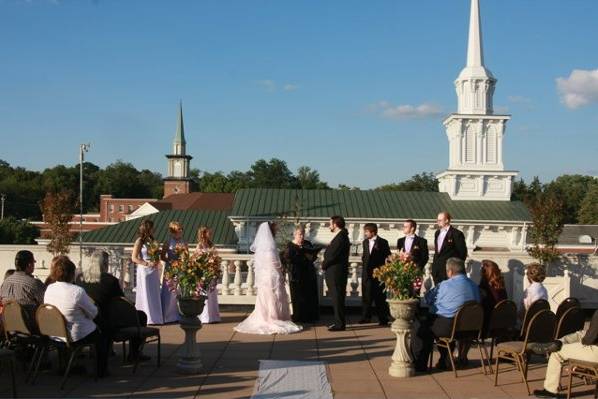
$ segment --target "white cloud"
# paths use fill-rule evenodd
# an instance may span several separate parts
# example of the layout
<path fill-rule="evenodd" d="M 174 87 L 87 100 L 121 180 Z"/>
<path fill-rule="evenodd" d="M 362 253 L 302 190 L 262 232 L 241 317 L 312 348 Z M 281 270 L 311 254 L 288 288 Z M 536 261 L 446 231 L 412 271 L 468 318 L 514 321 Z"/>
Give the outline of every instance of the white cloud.
<path fill-rule="evenodd" d="M 370 111 L 378 114 L 385 118 L 398 120 L 409 119 L 420 119 L 436 117 L 443 113 L 441 108 L 435 104 L 425 103 L 418 105 L 402 104 L 404 105 L 395 105 L 386 101 L 380 101 L 369 106 Z"/>
<path fill-rule="evenodd" d="M 260 80 L 256 82 L 261 88 L 268 92 L 273 92 L 282 91 L 289 92 L 297 90 L 300 87 L 296 84 L 292 83 L 277 84 L 274 80 Z"/>
<path fill-rule="evenodd" d="M 590 70 L 576 70 L 572 71 L 568 78 L 560 77 L 556 79 L 557 88 L 561 98 L 561 102 L 568 108 L 575 109 L 594 103 L 598 103 L 598 69 Z"/>

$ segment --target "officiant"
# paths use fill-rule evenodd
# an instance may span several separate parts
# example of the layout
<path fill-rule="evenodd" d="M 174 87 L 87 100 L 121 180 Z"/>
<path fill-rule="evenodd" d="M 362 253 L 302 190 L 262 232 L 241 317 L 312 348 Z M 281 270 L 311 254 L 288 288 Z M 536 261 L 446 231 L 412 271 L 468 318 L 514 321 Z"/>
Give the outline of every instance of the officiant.
<path fill-rule="evenodd" d="M 317 275 L 314 263 L 318 253 L 322 248 L 316 247 L 309 241 L 304 239 L 305 233 L 304 227 L 300 225 L 295 228 L 293 240 L 288 243 L 286 249 L 283 254 L 283 261 L 287 264 L 291 298 L 293 310 L 292 319 L 293 322 L 313 323 L 319 319 L 319 301 Z"/>

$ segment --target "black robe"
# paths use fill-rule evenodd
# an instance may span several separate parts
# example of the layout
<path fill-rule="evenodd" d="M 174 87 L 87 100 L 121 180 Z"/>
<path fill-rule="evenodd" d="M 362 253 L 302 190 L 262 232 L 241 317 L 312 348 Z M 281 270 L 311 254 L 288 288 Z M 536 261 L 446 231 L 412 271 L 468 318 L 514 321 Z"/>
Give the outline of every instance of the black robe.
<path fill-rule="evenodd" d="M 300 246 L 292 242 L 288 243 L 285 253 L 286 262 L 289 268 L 288 271 L 291 299 L 293 307 L 292 321 L 296 322 L 316 322 L 319 318 L 319 303 L 318 286 L 316 270 L 313 262 L 318 252 L 321 248 L 316 248 L 309 241 L 305 240 Z"/>

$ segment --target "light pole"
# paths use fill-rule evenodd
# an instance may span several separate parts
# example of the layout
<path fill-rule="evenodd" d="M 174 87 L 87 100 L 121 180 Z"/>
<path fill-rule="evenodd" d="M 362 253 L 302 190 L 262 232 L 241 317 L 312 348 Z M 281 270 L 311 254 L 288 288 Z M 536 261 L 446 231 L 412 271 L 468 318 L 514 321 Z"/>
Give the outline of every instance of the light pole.
<path fill-rule="evenodd" d="M 6 196 L 3 192 L 1 195 L 0 193 L 1 209 L 0 216 L 0 220 L 3 220 L 4 218 L 4 208 Z"/>
<path fill-rule="evenodd" d="M 79 261 L 79 268 L 82 268 L 82 246 L 83 218 L 83 172 L 84 154 L 90 149 L 90 143 L 86 144 L 80 144 L 80 184 L 79 201 L 80 205 L 79 242 L 79 248 L 80 252 Z"/>

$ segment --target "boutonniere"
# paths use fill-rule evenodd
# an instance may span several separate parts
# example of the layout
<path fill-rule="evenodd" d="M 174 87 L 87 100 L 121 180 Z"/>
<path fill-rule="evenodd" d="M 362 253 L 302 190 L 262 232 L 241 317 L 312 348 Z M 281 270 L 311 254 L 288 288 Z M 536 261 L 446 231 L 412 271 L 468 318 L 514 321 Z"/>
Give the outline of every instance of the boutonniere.
<path fill-rule="evenodd" d="M 414 248 L 412 249 L 418 250 L 419 248 L 420 247 L 416 245 L 412 247 Z"/>
<path fill-rule="evenodd" d="M 450 244 L 452 244 L 453 240 L 450 238 L 446 241 Z"/>

